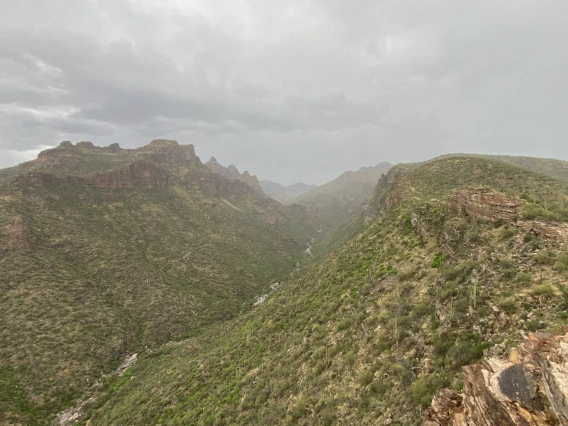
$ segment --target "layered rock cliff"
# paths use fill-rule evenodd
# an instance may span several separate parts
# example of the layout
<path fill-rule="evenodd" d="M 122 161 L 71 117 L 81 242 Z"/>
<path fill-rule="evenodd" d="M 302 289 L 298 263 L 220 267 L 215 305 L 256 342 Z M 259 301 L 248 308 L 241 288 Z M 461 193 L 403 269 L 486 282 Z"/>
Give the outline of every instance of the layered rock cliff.
<path fill-rule="evenodd" d="M 489 358 L 481 363 L 463 368 L 464 386 L 461 393 L 445 389 L 439 392 L 434 398 L 424 417 L 424 426 L 525 426 L 568 425 L 568 328 L 564 334 L 552 336 L 541 334 L 532 334 L 513 351 L 509 359 Z"/>
<path fill-rule="evenodd" d="M 450 208 L 457 213 L 464 212 L 480 219 L 493 222 L 500 219 L 508 221 L 515 221 L 518 217 L 522 203 L 520 199 L 511 198 L 491 190 L 488 188 L 481 187 L 476 189 L 458 191 L 454 196 L 449 199 L 448 204 Z"/>
<path fill-rule="evenodd" d="M 124 167 L 107 172 L 99 173 L 95 173 L 87 177 L 88 182 L 98 188 L 131 188 L 138 187 L 151 188 L 164 187 L 167 185 L 168 177 L 165 170 L 145 160 L 138 160 Z"/>

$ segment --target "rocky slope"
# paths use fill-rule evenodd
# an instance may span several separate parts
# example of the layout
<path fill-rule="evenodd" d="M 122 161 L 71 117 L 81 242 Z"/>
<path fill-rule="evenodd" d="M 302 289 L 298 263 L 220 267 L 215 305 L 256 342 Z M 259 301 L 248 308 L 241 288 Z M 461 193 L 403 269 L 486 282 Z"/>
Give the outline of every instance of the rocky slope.
<path fill-rule="evenodd" d="M 229 425 L 261 424 L 422 425 L 423 411 L 441 388 L 461 389 L 465 382 L 460 368 L 478 361 L 489 348 L 495 357 L 509 352 L 521 333 L 561 327 L 566 322 L 568 303 L 565 203 L 568 199 L 566 188 L 553 179 L 483 158 L 461 157 L 441 159 L 423 164 L 397 166 L 381 179 L 366 212 L 367 225 L 358 235 L 328 256 L 302 270 L 253 310 L 182 344 L 141 358 L 127 378 L 111 382 L 83 421 L 91 425 L 122 424 L 206 424 Z M 531 189 L 536 197 L 523 197 Z M 549 231 L 539 232 L 541 225 Z"/>
<path fill-rule="evenodd" d="M 480 364 L 463 367 L 463 392 L 458 392 L 447 389 L 440 391 L 433 400 L 432 406 L 426 411 L 423 426 L 527 426 L 568 425 L 568 334 L 551 335 L 531 333 L 517 348 L 511 351 L 509 358 L 487 358 Z"/>
<path fill-rule="evenodd" d="M 284 204 L 290 204 L 294 199 L 311 190 L 315 189 L 318 185 L 311 185 L 305 184 L 300 182 L 289 186 L 284 186 L 278 183 L 273 182 L 265 180 L 260 182 L 261 185 L 264 192 L 265 193 L 272 198 Z"/>
<path fill-rule="evenodd" d="M 236 180 L 244 182 L 247 184 L 257 192 L 262 194 L 263 190 L 260 183 L 255 175 L 250 175 L 249 171 L 245 171 L 241 174 L 238 170 L 236 166 L 232 164 L 227 167 L 220 165 L 217 161 L 215 157 L 211 157 L 209 161 L 204 165 L 214 172 L 219 174 L 227 178 Z"/>
<path fill-rule="evenodd" d="M 287 207 L 255 191 L 243 182 L 225 178 L 202 165 L 191 145 L 180 145 L 174 141 L 158 140 L 136 150 L 122 150 L 118 145 L 102 148 L 86 143 L 64 143 L 59 147 L 40 154 L 37 160 L 1 172 L 0 201 L 0 424 L 46 424 L 58 412 L 70 406 L 96 379 L 113 370 L 125 356 L 197 333 L 205 325 L 230 318 L 248 307 L 276 281 L 285 280 L 298 262 L 306 260 L 305 249 L 311 235 L 317 234 L 318 222 L 301 206 Z"/>

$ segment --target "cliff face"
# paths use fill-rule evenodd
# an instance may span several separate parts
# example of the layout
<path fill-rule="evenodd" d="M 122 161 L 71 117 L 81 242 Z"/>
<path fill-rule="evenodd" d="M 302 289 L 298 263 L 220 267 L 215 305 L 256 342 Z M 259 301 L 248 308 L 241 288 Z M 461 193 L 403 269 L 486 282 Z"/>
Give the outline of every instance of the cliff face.
<path fill-rule="evenodd" d="M 99 188 L 131 188 L 138 187 L 151 188 L 164 187 L 167 185 L 168 177 L 166 172 L 161 168 L 153 164 L 143 160 L 139 160 L 121 168 L 107 172 L 99 173 L 95 173 L 87 177 L 89 183 Z"/>
<path fill-rule="evenodd" d="M 490 358 L 480 364 L 463 367 L 464 383 L 463 391 L 459 393 L 446 389 L 439 392 L 434 398 L 431 407 L 426 411 L 423 426 L 490 426 L 494 425 L 515 426 L 568 425 L 568 333 L 554 336 L 531 334 L 511 355 L 509 360 Z"/>
<path fill-rule="evenodd" d="M 146 160 L 155 164 L 166 166 L 181 166 L 201 163 L 196 155 L 194 145 L 179 145 L 177 141 L 160 139 L 158 140 L 154 140 L 148 145 L 139 149 L 139 158 Z"/>

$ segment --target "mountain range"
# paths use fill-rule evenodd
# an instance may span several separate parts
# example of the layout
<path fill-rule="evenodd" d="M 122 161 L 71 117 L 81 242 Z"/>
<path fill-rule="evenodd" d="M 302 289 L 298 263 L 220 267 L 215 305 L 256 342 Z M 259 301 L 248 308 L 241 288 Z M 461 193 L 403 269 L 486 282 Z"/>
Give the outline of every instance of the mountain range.
<path fill-rule="evenodd" d="M 323 425 L 562 424 L 561 397 L 549 392 L 544 403 L 514 395 L 545 395 L 530 383 L 548 386 L 547 379 L 512 380 L 516 390 L 509 405 L 491 389 L 484 389 L 479 378 L 494 374 L 501 384 L 510 372 L 530 368 L 540 349 L 524 349 L 533 332 L 558 333 L 568 318 L 568 211 L 567 162 L 537 158 L 451 154 L 420 163 L 392 165 L 388 163 L 345 173 L 332 182 L 297 194 L 212 160 L 203 164 L 191 146 L 158 139 L 137 150 L 65 142 L 28 163 L 0 171 L 0 424 L 60 425 L 163 424 L 230 425 L 268 424 Z M 541 341 L 555 353 L 561 349 L 561 337 Z M 549 367 L 530 373 L 558 377 Z M 509 355 L 520 342 L 518 359 Z M 487 358 L 482 367 L 466 367 Z M 471 393 L 470 383 L 484 392 Z M 452 408 L 452 400 L 468 406 Z M 455 423 L 467 416 L 471 423 Z M 482 408 L 490 400 L 492 411 Z"/>

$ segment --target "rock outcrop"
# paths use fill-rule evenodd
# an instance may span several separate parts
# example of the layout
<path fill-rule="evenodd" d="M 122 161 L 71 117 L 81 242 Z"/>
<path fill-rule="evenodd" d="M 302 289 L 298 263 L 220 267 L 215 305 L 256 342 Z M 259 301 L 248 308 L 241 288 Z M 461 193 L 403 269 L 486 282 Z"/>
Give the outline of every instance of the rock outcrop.
<path fill-rule="evenodd" d="M 231 164 L 227 168 L 218 163 L 216 158 L 212 156 L 210 160 L 204 164 L 210 169 L 210 170 L 227 178 L 237 180 L 244 182 L 252 188 L 258 193 L 264 194 L 261 184 L 255 175 L 251 175 L 247 170 L 241 174 L 238 170 L 236 166 Z"/>
<path fill-rule="evenodd" d="M 553 336 L 532 334 L 515 349 L 508 360 L 490 358 L 480 364 L 463 367 L 464 383 L 463 391 L 459 393 L 446 389 L 439 392 L 434 398 L 431 406 L 424 415 L 423 426 L 525 426 L 568 425 L 568 329 L 563 334 Z"/>
<path fill-rule="evenodd" d="M 93 143 L 89 141 L 81 141 L 76 144 L 77 147 L 87 149 L 95 149 L 95 147 Z"/>
<path fill-rule="evenodd" d="M 92 185 L 99 188 L 107 188 L 111 189 L 122 188 L 133 188 L 138 187 L 149 188 L 166 187 L 168 180 L 168 176 L 165 170 L 147 161 L 142 160 L 138 160 L 124 167 L 107 172 L 95 173 L 88 176 L 87 181 Z"/>
<path fill-rule="evenodd" d="M 455 195 L 449 198 L 448 203 L 449 208 L 457 213 L 466 213 L 479 219 L 494 222 L 498 220 L 504 220 L 508 222 L 513 222 L 517 220 L 522 204 L 522 200 L 510 197 L 483 187 L 478 188 L 458 191 Z"/>
<path fill-rule="evenodd" d="M 166 166 L 181 166 L 195 164 L 201 162 L 195 153 L 195 148 L 193 144 L 185 145 L 179 145 L 177 141 L 173 140 L 159 139 L 157 140 L 153 140 L 150 144 L 139 149 L 138 158 L 146 160 L 155 164 Z"/>
<path fill-rule="evenodd" d="M 533 235 L 562 242 L 568 241 L 568 225 L 561 223 L 551 223 L 533 220 L 522 220 L 520 215 L 523 204 L 523 200 L 516 198 L 512 198 L 500 193 L 482 187 L 480 188 L 459 191 L 454 195 L 448 199 L 447 203 L 450 210 L 457 214 L 466 213 L 478 219 L 494 222 L 502 220 L 512 224 L 526 232 L 532 233 Z"/>

